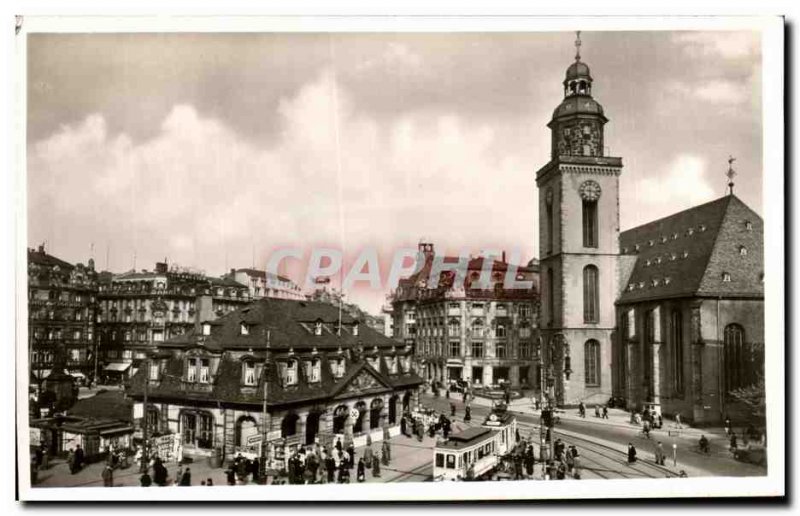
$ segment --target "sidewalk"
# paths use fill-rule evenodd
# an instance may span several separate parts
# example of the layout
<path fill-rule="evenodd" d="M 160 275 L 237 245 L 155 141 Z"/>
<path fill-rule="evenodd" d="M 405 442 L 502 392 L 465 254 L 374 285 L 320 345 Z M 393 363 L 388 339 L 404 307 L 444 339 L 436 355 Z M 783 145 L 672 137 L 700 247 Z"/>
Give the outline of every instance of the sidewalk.
<path fill-rule="evenodd" d="M 370 483 L 405 481 L 424 481 L 432 475 L 432 458 L 435 440 L 426 435 L 422 442 L 400 435 L 390 439 L 392 460 L 388 466 L 381 464 L 381 477 L 372 477 L 371 468 L 366 468 L 365 482 Z M 74 475 L 69 472 L 68 464 L 62 459 L 54 459 L 49 469 L 39 471 L 38 482 L 33 487 L 103 487 L 101 474 L 105 466 L 105 461 L 88 465 Z M 226 468 L 211 468 L 208 459 L 199 459 L 195 462 L 182 465 L 190 469 L 193 486 L 200 486 L 201 482 L 211 478 L 214 485 L 227 485 Z M 114 487 L 127 486 L 139 486 L 140 473 L 138 464 L 132 464 L 128 468 L 114 470 Z M 175 462 L 165 463 L 168 473 L 168 486 L 175 478 L 179 467 Z M 363 456 L 364 447 L 356 449 L 356 465 L 359 457 Z M 356 468 L 351 469 L 351 482 L 356 484 Z M 373 451 L 378 452 L 381 448 L 381 442 L 374 442 Z"/>

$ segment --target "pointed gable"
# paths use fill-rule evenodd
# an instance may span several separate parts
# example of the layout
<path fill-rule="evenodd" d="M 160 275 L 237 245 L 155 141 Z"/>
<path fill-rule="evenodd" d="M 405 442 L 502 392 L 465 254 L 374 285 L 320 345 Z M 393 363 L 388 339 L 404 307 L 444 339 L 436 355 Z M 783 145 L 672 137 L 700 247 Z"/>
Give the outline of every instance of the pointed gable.
<path fill-rule="evenodd" d="M 378 372 L 366 363 L 362 362 L 349 373 L 343 377 L 331 394 L 335 398 L 342 398 L 360 395 L 366 393 L 371 393 L 389 390 L 391 389 L 390 383 Z"/>

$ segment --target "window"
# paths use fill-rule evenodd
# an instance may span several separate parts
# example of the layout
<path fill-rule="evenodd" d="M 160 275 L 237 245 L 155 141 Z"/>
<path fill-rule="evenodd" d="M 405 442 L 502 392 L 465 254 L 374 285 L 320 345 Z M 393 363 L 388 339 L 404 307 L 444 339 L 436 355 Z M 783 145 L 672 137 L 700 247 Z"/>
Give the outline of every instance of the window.
<path fill-rule="evenodd" d="M 210 379 L 209 366 L 209 359 L 202 359 L 200 360 L 199 383 L 209 383 Z"/>
<path fill-rule="evenodd" d="M 520 338 L 529 338 L 531 335 L 531 328 L 527 326 L 524 326 L 519 329 L 519 332 Z"/>
<path fill-rule="evenodd" d="M 249 335 L 249 328 L 247 324 L 246 323 L 242 323 L 240 326 L 240 334 L 243 335 Z"/>
<path fill-rule="evenodd" d="M 506 336 L 506 329 L 504 325 L 500 324 L 496 326 L 495 334 L 497 338 L 505 338 Z"/>
<path fill-rule="evenodd" d="M 448 335 L 451 337 L 455 337 L 460 336 L 460 322 L 456 319 L 451 319 L 448 324 Z"/>
<path fill-rule="evenodd" d="M 675 393 L 683 393 L 684 387 L 683 368 L 683 336 L 682 313 L 676 309 L 671 313 L 671 335 L 672 367 L 673 385 Z"/>
<path fill-rule="evenodd" d="M 312 358 L 310 362 L 309 361 L 307 376 L 310 382 L 314 383 L 320 381 L 321 375 L 320 367 L 321 363 L 319 358 Z"/>
<path fill-rule="evenodd" d="M 345 362 L 344 358 L 336 358 L 332 363 L 332 370 L 333 376 L 337 378 L 341 378 L 344 374 L 345 368 Z"/>
<path fill-rule="evenodd" d="M 496 345 L 496 358 L 506 358 L 507 354 L 507 344 L 504 342 L 497 342 Z"/>
<path fill-rule="evenodd" d="M 590 248 L 598 248 L 598 232 L 597 209 L 597 201 L 583 200 L 583 246 Z"/>
<path fill-rule="evenodd" d="M 592 338 L 584 344 L 584 356 L 585 384 L 588 386 L 600 386 L 600 343 Z"/>
<path fill-rule="evenodd" d="M 153 341 L 156 342 L 163 342 L 164 338 L 164 336 L 163 331 L 159 330 L 153 330 Z"/>
<path fill-rule="evenodd" d="M 73 333 L 73 339 L 76 340 L 80 340 L 81 338 L 81 331 L 79 330 L 75 330 Z"/>
<path fill-rule="evenodd" d="M 522 318 L 530 318 L 531 308 L 529 304 L 519 304 L 518 307 L 519 316 Z"/>
<path fill-rule="evenodd" d="M 152 380 L 158 380 L 159 378 L 159 365 L 156 363 L 151 363 L 149 369 L 149 379 Z"/>
<path fill-rule="evenodd" d="M 444 454 L 440 453 L 436 453 L 435 462 L 436 467 L 441 468 L 445 467 L 444 466 Z"/>
<path fill-rule="evenodd" d="M 547 298 L 548 306 L 548 322 L 551 327 L 554 323 L 555 307 L 555 301 L 554 297 L 555 293 L 554 278 L 553 268 L 547 268 L 547 289 L 548 294 Z"/>
<path fill-rule="evenodd" d="M 547 238 L 547 252 L 552 254 L 553 250 L 554 233 L 555 231 L 553 217 L 553 207 L 552 202 L 546 203 L 546 214 L 547 226 L 546 230 Z"/>
<path fill-rule="evenodd" d="M 749 221 L 745 221 L 744 226 L 745 224 L 745 229 L 749 231 L 752 230 L 752 223 Z"/>
<path fill-rule="evenodd" d="M 286 363 L 284 377 L 284 381 L 285 385 L 295 385 L 297 382 L 297 361 L 291 360 Z"/>
<path fill-rule="evenodd" d="M 447 454 L 446 457 L 446 468 L 449 469 L 455 469 L 455 465 L 456 463 L 454 454 Z"/>
<path fill-rule="evenodd" d="M 460 342 L 458 341 L 450 341 L 449 345 L 450 347 L 449 352 L 449 356 L 452 357 L 459 357 L 461 353 L 460 346 Z"/>
<path fill-rule="evenodd" d="M 208 323 L 204 323 L 202 326 L 202 335 L 207 336 L 209 336 L 211 333 L 211 325 Z"/>
<path fill-rule="evenodd" d="M 588 265 L 583 269 L 584 322 L 589 323 L 597 323 L 599 320 L 599 294 L 598 277 L 599 273 L 597 267 L 593 265 Z"/>
<path fill-rule="evenodd" d="M 212 448 L 213 444 L 213 419 L 210 413 L 203 412 L 184 412 L 181 417 L 183 444 L 206 449 Z"/>
<path fill-rule="evenodd" d="M 472 342 L 472 356 L 476 358 L 483 358 L 484 354 L 484 349 L 483 342 L 479 341 L 474 341 L 476 342 Z"/>
<path fill-rule="evenodd" d="M 357 324 L 356 323 L 353 327 L 353 334 L 354 336 L 358 336 L 359 334 L 359 325 Z"/>
<path fill-rule="evenodd" d="M 256 384 L 255 364 L 251 361 L 245 361 L 243 364 L 243 382 L 245 386 L 255 386 Z"/>
<path fill-rule="evenodd" d="M 747 254 L 747 248 L 744 246 L 740 246 L 739 248 L 739 252 L 741 256 L 746 256 Z"/>
<path fill-rule="evenodd" d="M 472 326 L 472 332 L 473 336 L 480 337 L 482 337 L 484 328 L 482 319 L 477 319 L 473 321 Z"/>
<path fill-rule="evenodd" d="M 315 323 L 314 328 L 314 335 L 320 336 L 321 334 L 322 336 L 322 322 L 319 322 L 319 321 Z"/>
<path fill-rule="evenodd" d="M 532 354 L 532 346 L 530 342 L 520 342 L 519 347 L 519 352 L 520 358 L 525 359 L 531 358 Z"/>
<path fill-rule="evenodd" d="M 722 281 L 725 282 L 731 282 L 731 277 L 730 273 L 726 272 L 723 272 L 722 275 Z"/>
<path fill-rule="evenodd" d="M 194 358 L 190 358 L 187 362 L 187 382 L 191 383 L 196 382 L 197 374 L 197 366 L 198 360 Z"/>
<path fill-rule="evenodd" d="M 745 333 L 743 328 L 737 324 L 731 324 L 725 327 L 724 334 L 724 349 L 723 353 L 724 359 L 724 373 L 725 377 L 724 382 L 726 392 L 751 385 L 755 379 L 754 374 L 756 369 L 749 355 L 749 350 L 745 343 Z"/>

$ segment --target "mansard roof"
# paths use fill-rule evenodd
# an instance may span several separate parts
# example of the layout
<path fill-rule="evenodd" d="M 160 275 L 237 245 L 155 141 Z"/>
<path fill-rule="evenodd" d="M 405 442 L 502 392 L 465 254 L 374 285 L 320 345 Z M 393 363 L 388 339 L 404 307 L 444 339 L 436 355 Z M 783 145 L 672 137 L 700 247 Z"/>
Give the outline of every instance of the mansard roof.
<path fill-rule="evenodd" d="M 742 297 L 763 298 L 763 219 L 734 195 L 728 196 L 697 206 L 631 229 L 620 234 L 620 246 L 622 254 L 636 255 L 637 259 L 629 278 L 620 278 L 623 283 L 619 303 L 625 303 L 665 298 L 703 296 Z"/>

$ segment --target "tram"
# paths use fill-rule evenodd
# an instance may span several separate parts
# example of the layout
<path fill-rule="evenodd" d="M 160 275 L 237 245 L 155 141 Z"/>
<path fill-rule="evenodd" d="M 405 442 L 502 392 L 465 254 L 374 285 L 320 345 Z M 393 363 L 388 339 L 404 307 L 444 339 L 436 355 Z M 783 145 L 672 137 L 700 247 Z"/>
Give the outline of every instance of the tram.
<path fill-rule="evenodd" d="M 480 427 L 472 427 L 452 435 L 446 440 L 437 442 L 433 452 L 433 481 L 472 480 L 491 475 L 499 465 L 502 457 L 510 452 L 516 445 L 517 422 L 514 416 L 503 411 L 496 411 L 491 413 Z"/>

